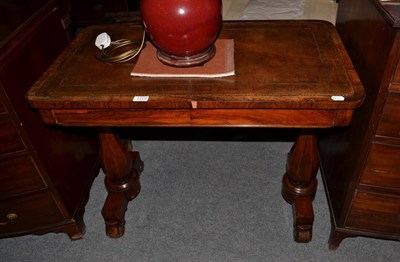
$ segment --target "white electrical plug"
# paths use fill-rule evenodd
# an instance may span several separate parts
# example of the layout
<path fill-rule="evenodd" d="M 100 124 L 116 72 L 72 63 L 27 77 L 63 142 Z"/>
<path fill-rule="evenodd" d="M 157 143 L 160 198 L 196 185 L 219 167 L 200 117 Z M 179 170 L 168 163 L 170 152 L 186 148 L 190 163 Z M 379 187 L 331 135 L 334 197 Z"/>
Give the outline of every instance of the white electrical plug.
<path fill-rule="evenodd" d="M 105 32 L 103 32 L 96 37 L 95 44 L 100 50 L 104 49 L 110 46 L 111 42 L 111 39 L 109 35 Z"/>

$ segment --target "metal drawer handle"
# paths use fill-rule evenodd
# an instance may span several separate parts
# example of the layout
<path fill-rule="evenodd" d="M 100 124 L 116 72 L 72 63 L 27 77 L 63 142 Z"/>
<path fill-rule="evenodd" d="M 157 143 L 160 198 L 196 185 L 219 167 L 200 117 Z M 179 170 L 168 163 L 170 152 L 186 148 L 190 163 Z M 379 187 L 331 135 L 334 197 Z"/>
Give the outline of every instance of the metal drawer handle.
<path fill-rule="evenodd" d="M 10 213 L 6 215 L 6 218 L 9 220 L 6 222 L 0 222 L 0 226 L 3 226 L 8 224 L 13 220 L 17 219 L 18 217 L 18 215 L 14 213 Z"/>

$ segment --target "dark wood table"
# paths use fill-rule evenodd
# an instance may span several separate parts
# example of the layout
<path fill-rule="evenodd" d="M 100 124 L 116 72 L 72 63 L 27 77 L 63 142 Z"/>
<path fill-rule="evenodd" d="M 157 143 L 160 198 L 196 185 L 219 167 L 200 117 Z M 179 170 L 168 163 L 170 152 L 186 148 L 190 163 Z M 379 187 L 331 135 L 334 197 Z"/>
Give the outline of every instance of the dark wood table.
<path fill-rule="evenodd" d="M 93 43 L 98 34 L 107 31 L 114 40 L 123 38 L 140 39 L 143 31 L 141 24 L 126 24 L 94 26 L 81 31 L 78 36 L 27 94 L 31 106 L 37 109 L 46 123 L 52 125 L 88 127 L 98 127 L 100 140 L 103 169 L 106 175 L 105 183 L 108 193 L 102 212 L 106 225 L 106 232 L 111 238 L 123 235 L 125 221 L 124 217 L 128 202 L 137 196 L 140 190 L 139 178 L 143 165 L 138 152 L 133 151 L 130 145 L 112 128 L 119 127 L 210 127 L 227 128 L 231 127 L 294 128 L 302 129 L 289 154 L 286 173 L 283 177 L 282 194 L 285 200 L 293 206 L 295 241 L 306 242 L 311 240 L 314 215 L 312 202 L 317 186 L 316 176 L 319 166 L 319 160 L 316 143 L 318 130 L 350 124 L 354 109 L 362 104 L 364 97 L 363 88 L 333 25 L 322 21 L 259 21 L 255 22 L 225 22 L 218 38 L 225 39 L 234 39 L 236 75 L 224 78 L 207 79 L 203 78 L 147 78 L 131 77 L 130 73 L 136 61 L 120 64 L 109 64 L 98 61 L 95 57 L 97 50 Z M 149 96 L 148 102 L 133 102 L 134 96 Z"/>

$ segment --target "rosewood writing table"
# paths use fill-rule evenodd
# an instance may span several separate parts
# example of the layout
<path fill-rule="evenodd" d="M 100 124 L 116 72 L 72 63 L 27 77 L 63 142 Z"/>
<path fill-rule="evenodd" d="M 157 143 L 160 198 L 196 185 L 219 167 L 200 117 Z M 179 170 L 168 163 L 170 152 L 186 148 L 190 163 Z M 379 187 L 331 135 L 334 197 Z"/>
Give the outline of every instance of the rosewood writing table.
<path fill-rule="evenodd" d="M 124 234 L 124 215 L 129 201 L 138 195 L 140 188 L 139 178 L 143 165 L 138 152 L 133 151 L 127 142 L 119 137 L 114 127 L 225 127 L 295 128 L 302 129 L 289 154 L 287 170 L 283 177 L 282 194 L 285 200 L 293 206 L 295 240 L 299 242 L 311 241 L 313 218 L 312 202 L 317 186 L 316 174 L 319 167 L 319 161 L 316 142 L 318 130 L 338 126 L 350 125 L 354 109 L 360 106 L 364 98 L 363 88 L 333 25 L 322 21 L 259 21 L 254 22 L 225 22 L 218 38 L 225 39 L 234 39 L 235 65 L 236 75 L 224 78 L 147 78 L 131 77 L 130 73 L 136 61 L 120 64 L 109 64 L 98 61 L 95 57 L 97 50 L 93 43 L 98 34 L 105 31 L 114 39 L 140 39 L 143 31 L 141 24 L 100 25 L 84 29 L 26 95 L 31 106 L 39 111 L 44 121 L 48 124 L 65 126 L 98 127 L 101 148 L 102 166 L 106 175 L 105 182 L 108 193 L 102 212 L 106 225 L 106 233 L 111 237 L 118 237 Z M 133 102 L 134 96 L 149 96 L 148 102 Z"/>

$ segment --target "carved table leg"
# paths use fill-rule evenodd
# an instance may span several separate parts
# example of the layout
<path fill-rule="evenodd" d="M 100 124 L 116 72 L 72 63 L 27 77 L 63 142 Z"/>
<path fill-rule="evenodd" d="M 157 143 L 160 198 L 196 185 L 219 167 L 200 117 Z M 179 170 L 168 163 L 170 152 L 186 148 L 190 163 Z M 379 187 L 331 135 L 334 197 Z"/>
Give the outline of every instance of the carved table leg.
<path fill-rule="evenodd" d="M 295 241 L 305 243 L 310 241 L 312 237 L 312 227 L 314 219 L 314 214 L 312 204 L 317 187 L 316 175 L 319 167 L 319 160 L 317 150 L 317 140 L 315 134 L 308 130 L 303 130 L 296 140 L 288 156 L 287 171 L 283 178 L 282 185 L 282 197 L 290 204 L 292 204 L 294 220 L 294 237 Z"/>
<path fill-rule="evenodd" d="M 116 238 L 124 235 L 125 213 L 129 201 L 135 198 L 140 193 L 140 185 L 139 178 L 143 168 L 143 163 L 140 158 L 139 153 L 130 151 L 131 147 L 126 141 L 122 141 L 117 135 L 110 132 L 100 133 L 100 154 L 102 162 L 102 167 L 105 174 L 105 183 L 108 193 L 105 203 L 102 210 L 102 214 L 106 225 L 106 233 L 109 237 Z"/>

